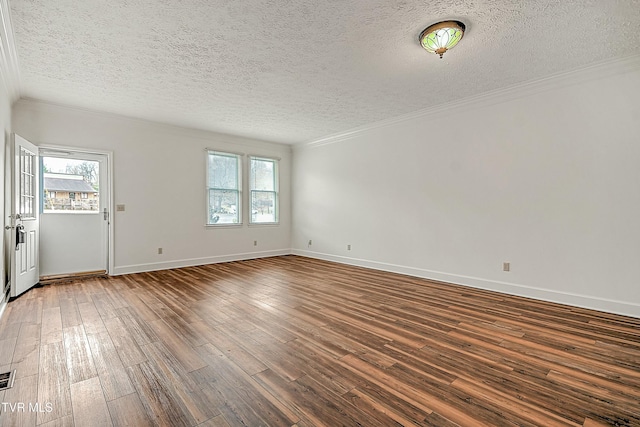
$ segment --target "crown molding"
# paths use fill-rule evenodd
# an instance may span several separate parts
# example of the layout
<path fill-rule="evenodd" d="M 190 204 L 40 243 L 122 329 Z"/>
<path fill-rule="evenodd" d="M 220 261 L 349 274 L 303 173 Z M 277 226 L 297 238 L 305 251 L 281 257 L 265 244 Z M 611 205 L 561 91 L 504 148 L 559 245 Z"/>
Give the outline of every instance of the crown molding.
<path fill-rule="evenodd" d="M 292 145 L 294 150 L 314 148 L 345 141 L 357 136 L 383 128 L 418 119 L 423 120 L 430 120 L 447 115 L 456 114 L 462 111 L 478 108 L 482 108 L 524 97 L 588 82 L 602 78 L 634 71 L 640 70 L 640 54 L 605 61 L 569 71 L 551 75 L 547 77 L 516 84 L 508 87 L 487 92 L 451 102 L 433 106 L 410 113 L 387 119 L 321 138 Z"/>
<path fill-rule="evenodd" d="M 16 50 L 15 46 L 14 35 L 10 14 L 10 9 L 8 4 L 8 0 L 0 0 L 0 36 L 1 40 L 0 47 L 0 75 L 9 97 L 10 103 L 12 103 L 19 99 L 20 95 L 20 76 Z"/>

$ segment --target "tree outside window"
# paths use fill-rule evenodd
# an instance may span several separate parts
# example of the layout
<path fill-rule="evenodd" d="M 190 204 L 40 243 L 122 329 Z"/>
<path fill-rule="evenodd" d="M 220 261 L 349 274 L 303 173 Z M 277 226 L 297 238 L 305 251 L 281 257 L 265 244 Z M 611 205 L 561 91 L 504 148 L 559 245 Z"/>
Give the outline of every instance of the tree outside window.
<path fill-rule="evenodd" d="M 274 223 L 278 223 L 278 164 L 276 159 L 256 157 L 250 157 L 250 201 L 251 211 L 250 222 L 255 224 Z"/>
<path fill-rule="evenodd" d="M 208 204 L 207 225 L 237 224 L 241 223 L 241 164 L 239 155 L 230 153 L 208 151 L 207 176 L 207 184 Z"/>

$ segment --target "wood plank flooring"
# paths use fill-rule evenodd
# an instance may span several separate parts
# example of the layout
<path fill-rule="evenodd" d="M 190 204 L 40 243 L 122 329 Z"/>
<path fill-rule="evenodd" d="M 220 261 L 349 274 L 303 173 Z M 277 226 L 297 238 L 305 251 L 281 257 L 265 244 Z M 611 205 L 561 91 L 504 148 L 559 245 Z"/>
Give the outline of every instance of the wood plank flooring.
<path fill-rule="evenodd" d="M 0 426 L 299 426 L 604 426 L 640 426 L 640 319 L 581 309 L 294 256 L 279 257 L 72 282 L 36 288 L 10 303 L 0 322 L 0 371 L 18 370 L 14 388 L 0 393 Z"/>

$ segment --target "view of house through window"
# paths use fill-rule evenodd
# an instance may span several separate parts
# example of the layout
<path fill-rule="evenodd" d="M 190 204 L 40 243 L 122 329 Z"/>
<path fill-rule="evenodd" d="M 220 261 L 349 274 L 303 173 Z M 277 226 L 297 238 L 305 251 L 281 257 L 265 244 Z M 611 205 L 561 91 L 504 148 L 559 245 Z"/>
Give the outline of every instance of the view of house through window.
<path fill-rule="evenodd" d="M 99 162 L 94 161 L 42 156 L 43 185 L 43 212 L 99 212 Z"/>

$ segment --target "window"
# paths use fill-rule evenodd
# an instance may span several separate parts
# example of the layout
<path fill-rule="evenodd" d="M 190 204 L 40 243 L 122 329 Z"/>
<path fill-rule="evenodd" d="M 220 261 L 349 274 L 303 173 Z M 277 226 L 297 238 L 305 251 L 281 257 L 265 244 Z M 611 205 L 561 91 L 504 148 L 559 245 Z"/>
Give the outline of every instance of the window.
<path fill-rule="evenodd" d="M 263 158 L 259 157 L 250 157 L 250 203 L 251 209 L 250 222 L 255 224 L 266 223 L 278 223 L 278 164 L 276 159 Z"/>
<path fill-rule="evenodd" d="M 74 213 L 78 212 L 99 214 L 99 174 L 100 162 L 95 160 L 87 160 L 79 153 L 79 157 L 67 157 L 41 156 L 41 165 L 43 192 L 44 196 L 41 201 L 41 212 L 45 214 L 52 213 Z"/>
<path fill-rule="evenodd" d="M 241 223 L 241 166 L 240 155 L 220 152 L 208 151 L 207 164 L 207 194 L 208 200 L 207 225 L 237 224 Z"/>

